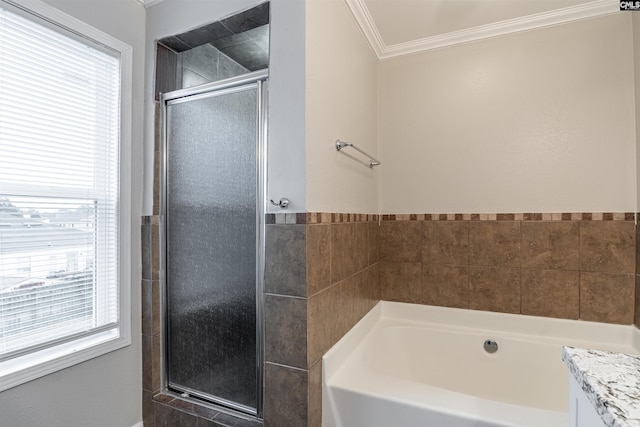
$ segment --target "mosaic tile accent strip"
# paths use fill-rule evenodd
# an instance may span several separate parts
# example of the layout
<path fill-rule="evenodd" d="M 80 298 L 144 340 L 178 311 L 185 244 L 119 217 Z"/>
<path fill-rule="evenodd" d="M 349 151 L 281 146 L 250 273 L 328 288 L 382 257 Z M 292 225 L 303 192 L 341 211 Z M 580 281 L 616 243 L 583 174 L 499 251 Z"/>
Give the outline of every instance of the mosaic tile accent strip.
<path fill-rule="evenodd" d="M 310 212 L 305 213 L 269 213 L 265 215 L 265 222 L 267 225 L 278 224 L 282 225 L 311 224 L 349 223 L 372 222 L 377 222 L 380 216 L 376 214 L 344 213 Z"/>
<path fill-rule="evenodd" d="M 269 213 L 265 215 L 265 223 L 269 225 L 274 224 L 284 225 L 309 224 L 351 223 L 389 221 L 635 221 L 636 217 L 640 217 L 640 213 L 628 212 L 578 212 L 566 213 L 562 212 L 546 213 L 443 213 L 421 214 L 381 214 L 338 213 L 316 212 L 309 212 L 305 213 Z"/>
<path fill-rule="evenodd" d="M 562 213 L 558 212 L 556 213 L 459 213 L 423 214 L 385 214 L 381 215 L 382 221 L 635 221 L 636 217 L 636 213 L 632 212 L 606 212 L 584 213 Z"/>
<path fill-rule="evenodd" d="M 265 224 L 270 225 L 276 224 L 281 225 L 285 225 L 307 224 L 307 213 L 267 213 L 265 216 Z"/>

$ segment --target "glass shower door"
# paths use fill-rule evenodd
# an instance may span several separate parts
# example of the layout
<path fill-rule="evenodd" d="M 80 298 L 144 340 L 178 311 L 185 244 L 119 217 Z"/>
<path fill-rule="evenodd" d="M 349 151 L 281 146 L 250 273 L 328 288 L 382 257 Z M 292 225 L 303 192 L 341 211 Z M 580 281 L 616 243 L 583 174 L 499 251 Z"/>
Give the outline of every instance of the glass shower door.
<path fill-rule="evenodd" d="M 259 266 L 260 219 L 262 212 L 259 202 L 261 179 L 260 154 L 260 81 L 242 86 L 201 93 L 166 101 L 166 312 L 166 370 L 167 388 L 257 415 L 260 381 L 256 298 Z"/>

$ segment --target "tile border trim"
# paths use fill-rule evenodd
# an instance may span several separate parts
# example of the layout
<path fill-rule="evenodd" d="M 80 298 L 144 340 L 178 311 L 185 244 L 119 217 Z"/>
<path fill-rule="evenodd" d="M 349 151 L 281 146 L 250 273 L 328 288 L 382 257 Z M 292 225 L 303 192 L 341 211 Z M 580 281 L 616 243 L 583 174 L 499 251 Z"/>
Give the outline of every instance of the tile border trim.
<path fill-rule="evenodd" d="M 265 223 L 268 225 L 275 225 L 316 224 L 345 223 L 378 222 L 381 216 L 377 214 L 347 213 L 310 212 L 304 212 L 302 213 L 269 213 L 265 215 Z"/>
<path fill-rule="evenodd" d="M 384 221 L 631 221 L 635 222 L 636 218 L 640 218 L 640 212 L 571 212 L 535 213 L 434 213 L 412 214 L 379 214 L 312 212 L 304 212 L 300 213 L 269 213 L 265 215 L 265 225 L 293 225 L 316 224 L 347 223 L 373 222 Z"/>
<path fill-rule="evenodd" d="M 430 221 L 636 221 L 636 213 L 632 212 L 603 212 L 563 213 L 557 212 L 555 213 L 465 213 L 429 214 L 388 214 L 382 215 L 382 221 L 411 221 L 415 220 Z"/>

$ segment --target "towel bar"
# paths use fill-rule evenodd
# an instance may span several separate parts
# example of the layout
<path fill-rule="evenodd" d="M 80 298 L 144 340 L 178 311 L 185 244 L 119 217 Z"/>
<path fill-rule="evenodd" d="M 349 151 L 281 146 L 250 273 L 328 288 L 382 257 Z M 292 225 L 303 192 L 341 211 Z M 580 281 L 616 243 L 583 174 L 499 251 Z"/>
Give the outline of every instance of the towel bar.
<path fill-rule="evenodd" d="M 381 165 L 382 163 L 356 146 L 352 143 L 341 141 L 338 139 L 335 143 L 336 150 L 339 151 L 346 147 L 350 147 L 361 153 L 369 158 L 369 163 L 362 162 L 355 158 L 348 155 L 347 156 L 352 158 L 357 161 L 370 168 Z"/>

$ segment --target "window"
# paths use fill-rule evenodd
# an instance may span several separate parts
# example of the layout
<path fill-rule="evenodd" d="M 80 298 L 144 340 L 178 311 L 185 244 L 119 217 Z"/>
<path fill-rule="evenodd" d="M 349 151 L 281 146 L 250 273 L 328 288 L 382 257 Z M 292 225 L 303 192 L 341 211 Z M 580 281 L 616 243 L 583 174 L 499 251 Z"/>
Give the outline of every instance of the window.
<path fill-rule="evenodd" d="M 131 51 L 129 47 L 42 3 L 31 0 L 10 1 L 0 0 L 0 390 L 4 389 L 126 345 L 130 342 L 128 297 L 130 241 L 129 183 L 129 94 Z"/>

